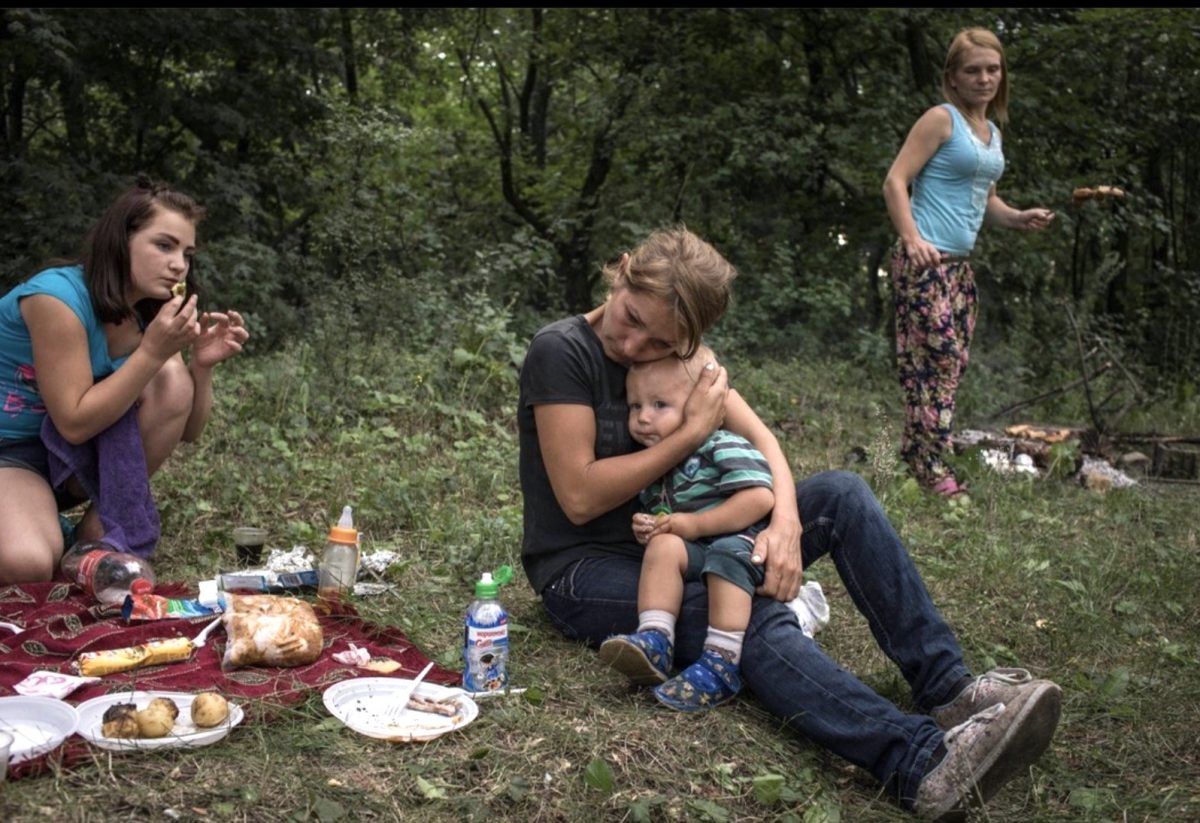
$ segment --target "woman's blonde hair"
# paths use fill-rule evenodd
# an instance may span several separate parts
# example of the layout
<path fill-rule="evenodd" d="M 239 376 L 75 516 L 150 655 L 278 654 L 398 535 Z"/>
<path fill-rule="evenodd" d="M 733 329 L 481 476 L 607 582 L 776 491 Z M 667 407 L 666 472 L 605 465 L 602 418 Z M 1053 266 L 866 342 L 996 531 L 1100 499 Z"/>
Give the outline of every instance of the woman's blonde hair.
<path fill-rule="evenodd" d="M 984 48 L 996 51 L 1000 57 L 1002 73 L 999 86 L 994 97 L 988 105 L 987 116 L 1003 126 L 1008 122 L 1009 75 L 1004 49 L 998 37 L 989 30 L 977 27 L 962 30 L 952 40 L 945 59 L 941 88 L 944 99 L 962 109 L 965 105 L 962 98 L 950 83 L 951 76 L 961 67 L 966 51 L 972 48 Z"/>
<path fill-rule="evenodd" d="M 738 272 L 715 248 L 683 226 L 654 231 L 624 259 L 606 265 L 602 271 L 610 290 L 623 286 L 657 297 L 672 306 L 684 337 L 680 355 L 686 359 L 695 353 L 704 332 L 722 316 L 731 301 L 731 285 Z"/>

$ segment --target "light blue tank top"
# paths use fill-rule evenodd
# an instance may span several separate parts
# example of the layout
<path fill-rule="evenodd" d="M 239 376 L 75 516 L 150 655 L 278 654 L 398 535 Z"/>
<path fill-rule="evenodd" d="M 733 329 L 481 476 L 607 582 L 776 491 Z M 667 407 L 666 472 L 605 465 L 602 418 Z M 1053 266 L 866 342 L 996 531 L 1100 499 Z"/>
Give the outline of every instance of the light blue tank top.
<path fill-rule="evenodd" d="M 914 180 L 912 188 L 911 211 L 920 236 L 947 254 L 965 256 L 971 252 L 984 217 L 989 191 L 1004 172 L 1004 160 L 1000 133 L 993 122 L 988 121 L 991 139 L 988 145 L 980 140 L 962 115 L 951 103 L 942 105 L 951 115 L 951 135 L 937 150 Z"/>
<path fill-rule="evenodd" d="M 107 338 L 102 324 L 97 316 L 80 267 L 70 266 L 45 270 L 11 290 L 0 299 L 0 410 L 0 439 L 24 439 L 38 436 L 46 410 L 37 385 L 37 377 L 33 362 L 32 342 L 19 307 L 21 298 L 37 294 L 46 294 L 56 298 L 68 306 L 79 320 L 87 336 L 89 355 L 93 378 L 97 380 L 110 374 L 127 358 L 112 359 L 109 355 Z"/>

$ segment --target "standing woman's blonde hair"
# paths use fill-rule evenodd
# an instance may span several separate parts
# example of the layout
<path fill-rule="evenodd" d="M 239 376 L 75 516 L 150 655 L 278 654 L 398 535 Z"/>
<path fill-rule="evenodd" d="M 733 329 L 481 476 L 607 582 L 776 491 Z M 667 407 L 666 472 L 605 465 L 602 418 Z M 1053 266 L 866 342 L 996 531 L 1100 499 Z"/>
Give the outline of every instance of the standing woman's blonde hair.
<path fill-rule="evenodd" d="M 610 289 L 626 286 L 632 290 L 650 294 L 668 303 L 674 309 L 682 334 L 680 356 L 687 360 L 694 354 L 704 333 L 722 316 L 730 303 L 732 283 L 738 272 L 714 247 L 684 227 L 657 230 L 626 256 L 622 255 L 618 262 L 607 264 L 603 269 L 603 275 Z"/>
<path fill-rule="evenodd" d="M 996 51 L 999 55 L 1002 69 L 1000 83 L 995 95 L 988 105 L 987 116 L 1003 127 L 1008 121 L 1009 73 L 1004 49 L 998 37 L 989 30 L 977 27 L 962 30 L 952 40 L 945 60 L 941 88 L 944 98 L 960 109 L 964 109 L 964 101 L 950 83 L 951 75 L 960 68 L 967 50 L 974 47 L 984 48 Z"/>

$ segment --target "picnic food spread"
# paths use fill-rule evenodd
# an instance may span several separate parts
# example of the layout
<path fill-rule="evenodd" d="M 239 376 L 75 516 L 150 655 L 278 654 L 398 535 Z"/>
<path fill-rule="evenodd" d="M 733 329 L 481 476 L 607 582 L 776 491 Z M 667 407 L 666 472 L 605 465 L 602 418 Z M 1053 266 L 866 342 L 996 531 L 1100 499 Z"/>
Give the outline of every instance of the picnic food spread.
<path fill-rule="evenodd" d="M 9 697 L 2 700 L 50 700 L 69 713 L 74 722 L 37 755 L 52 751 L 75 732 L 93 746 L 112 751 L 204 746 L 222 739 L 246 717 L 243 708 L 209 685 L 227 681 L 234 697 L 245 697 L 281 675 L 222 675 L 229 680 L 215 681 L 200 672 L 252 667 L 307 667 L 289 676 L 289 683 L 320 689 L 338 702 L 325 704 L 346 726 L 362 734 L 394 742 L 426 741 L 469 724 L 479 713 L 474 697 L 496 695 L 507 683 L 507 614 L 496 598 L 497 588 L 511 578 L 510 566 L 482 576 L 464 623 L 467 690 L 399 678 L 363 678 L 362 671 L 389 674 L 411 669 L 413 656 L 422 657 L 396 630 L 367 627 L 349 635 L 365 646 L 323 655 L 328 639 L 320 621 L 325 620 L 335 642 L 348 636 L 339 626 L 346 616 L 361 621 L 349 605 L 318 600 L 319 609 L 297 595 L 234 593 L 212 581 L 201 581 L 199 596 L 189 596 L 178 583 L 164 584 L 157 595 L 150 565 L 105 543 L 72 546 L 63 570 L 67 580 L 83 589 L 82 606 L 63 623 L 80 639 L 77 650 L 68 649 L 62 672 L 45 668 L 35 659 L 46 654 L 40 637 L 21 646 L 33 659 L 12 688 L 46 697 Z M 45 631 L 38 612 L 5 612 L 9 631 Z M 339 528 L 348 537 L 337 546 L 351 550 L 357 562 L 357 539 L 347 508 Z M 224 649 L 198 654 L 215 628 L 225 629 Z M 359 671 L 327 688 L 330 665 L 349 666 Z M 80 600 L 59 587 L 43 595 L 42 605 Z M 353 592 L 358 562 L 340 578 L 342 598 Z M 80 689 L 108 692 L 73 705 L 63 700 Z M 93 573 L 102 565 L 120 574 L 108 587 Z M 61 761 L 64 765 L 80 757 L 77 747 L 66 747 Z M 170 691 L 171 682 L 189 683 L 194 690 Z M 124 674 L 134 691 L 107 678 Z M 207 625 L 196 633 L 197 618 L 207 618 Z M 388 644 L 381 649 L 368 647 L 375 641 Z M 288 692 L 272 684 L 275 695 Z"/>

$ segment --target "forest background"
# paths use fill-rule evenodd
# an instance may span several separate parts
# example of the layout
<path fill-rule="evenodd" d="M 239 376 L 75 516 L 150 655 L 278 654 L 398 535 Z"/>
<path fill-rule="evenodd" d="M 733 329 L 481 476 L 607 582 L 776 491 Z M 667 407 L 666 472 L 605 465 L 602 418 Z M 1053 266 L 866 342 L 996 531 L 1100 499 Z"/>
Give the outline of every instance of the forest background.
<path fill-rule="evenodd" d="M 735 383 L 779 435 L 799 474 L 847 465 L 871 480 L 963 639 L 973 666 L 1025 664 L 1069 686 L 1061 740 L 1035 777 L 995 817 L 1137 819 L 1196 814 L 1198 676 L 1194 492 L 1176 487 L 1102 499 L 1063 482 L 1005 485 L 981 472 L 971 476 L 982 502 L 948 507 L 915 495 L 895 457 L 901 403 L 891 363 L 889 253 L 894 237 L 881 196 L 882 179 L 913 121 L 940 98 L 941 61 L 955 31 L 978 24 L 996 31 L 1007 48 L 1013 94 L 1000 193 L 1013 206 L 1054 208 L 1059 218 L 1038 235 L 984 229 L 972 260 L 981 292 L 981 319 L 959 411 L 965 424 L 1054 387 L 1076 386 L 1023 410 L 1036 420 L 1193 433 L 1200 429 L 1200 53 L 1197 9 L 6 9 L 0 11 L 0 287 L 8 289 L 50 258 L 73 253 L 90 223 L 138 171 L 172 182 L 206 205 L 195 272 L 205 308 L 240 308 L 253 331 L 246 355 L 220 368 L 216 414 L 202 442 L 169 464 L 155 483 L 164 528 L 159 577 L 194 580 L 231 561 L 230 525 L 268 522 L 275 545 L 318 544 L 343 503 L 353 502 L 368 548 L 395 548 L 407 559 L 388 575 L 402 599 L 363 600 L 364 614 L 400 626 L 446 665 L 456 665 L 459 617 L 478 571 L 517 561 L 521 533 L 514 430 L 517 370 L 530 335 L 548 320 L 593 307 L 603 297 L 599 268 L 658 226 L 682 222 L 712 242 L 739 268 L 735 304 L 707 340 L 733 369 Z M 723 715 L 686 754 L 671 746 L 677 725 L 619 695 L 589 653 L 562 643 L 523 584 L 510 587 L 524 680 L 544 687 L 545 701 L 485 712 L 473 742 L 442 741 L 399 765 L 326 723 L 318 700 L 273 732 L 224 746 L 225 765 L 191 752 L 114 775 L 102 766 L 55 776 L 50 794 L 31 780 L 10 786 L 11 818 L 86 818 L 85 795 L 100 816 L 182 810 L 184 816 L 335 819 L 346 814 L 575 819 L 600 807 L 615 817 L 890 819 L 895 808 L 861 778 L 780 731 L 748 700 Z M 843 624 L 824 642 L 879 689 L 904 702 L 905 691 L 861 624 Z M 1072 189 L 1101 184 L 1126 189 L 1121 201 L 1071 203 Z M 553 750 L 511 767 L 507 755 L 527 749 L 529 727 Z M 838 615 L 852 608 L 829 569 L 823 581 Z M 1078 380 L 1107 364 L 1106 384 L 1086 398 Z M 308 756 L 338 754 L 337 785 Z M 258 769 L 261 758 L 297 753 L 282 772 Z M 693 800 L 673 798 L 682 772 Z"/>
<path fill-rule="evenodd" d="M 894 237 L 880 195 L 881 182 L 910 125 L 936 102 L 946 44 L 958 28 L 979 23 L 998 31 L 1009 53 L 1013 101 L 1001 194 L 1018 206 L 1045 205 L 1060 214 L 1054 229 L 1033 237 L 984 230 L 975 258 L 982 291 L 982 333 L 1013 345 L 1014 366 L 1038 373 L 1072 364 L 1073 346 L 1062 346 L 1066 304 L 1087 330 L 1108 335 L 1146 375 L 1149 389 L 1192 394 L 1200 356 L 1200 149 L 1193 138 L 1200 109 L 1195 10 L 969 10 L 346 9 L 9 9 L 0 17 L 0 286 L 12 286 L 48 257 L 74 252 L 76 239 L 135 170 L 176 183 L 208 206 L 198 270 L 209 303 L 246 310 L 254 325 L 253 351 L 277 349 L 334 323 L 340 334 L 387 335 L 394 345 L 412 349 L 440 343 L 448 320 L 475 313 L 471 298 L 502 314 L 522 340 L 546 318 L 596 303 L 599 266 L 660 225 L 683 221 L 709 239 L 741 269 L 736 307 L 717 332 L 721 350 L 761 354 L 823 352 L 880 359 L 887 357 L 888 285 L 881 273 Z M 1114 207 L 1070 207 L 1073 187 L 1120 185 L 1131 197 Z"/>

